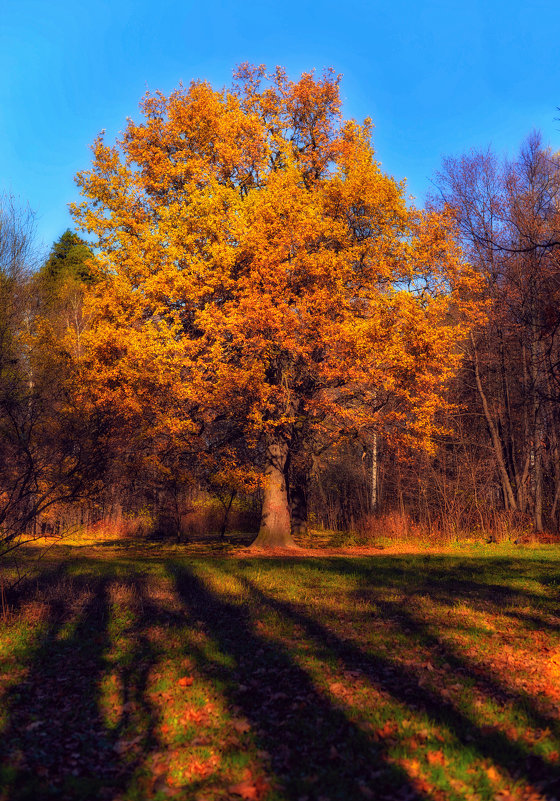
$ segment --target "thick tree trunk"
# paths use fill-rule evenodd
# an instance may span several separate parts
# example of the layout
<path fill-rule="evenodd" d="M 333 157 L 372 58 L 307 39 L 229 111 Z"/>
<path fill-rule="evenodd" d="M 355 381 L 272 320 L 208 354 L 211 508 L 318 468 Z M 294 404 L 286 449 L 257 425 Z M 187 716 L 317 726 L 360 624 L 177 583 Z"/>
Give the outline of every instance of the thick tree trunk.
<path fill-rule="evenodd" d="M 267 449 L 267 463 L 265 471 L 265 477 L 264 496 L 260 528 L 257 538 L 253 543 L 253 547 L 270 549 L 275 548 L 293 548 L 297 547 L 292 537 L 285 472 L 288 453 L 288 447 L 286 443 L 278 441 L 270 444 Z"/>

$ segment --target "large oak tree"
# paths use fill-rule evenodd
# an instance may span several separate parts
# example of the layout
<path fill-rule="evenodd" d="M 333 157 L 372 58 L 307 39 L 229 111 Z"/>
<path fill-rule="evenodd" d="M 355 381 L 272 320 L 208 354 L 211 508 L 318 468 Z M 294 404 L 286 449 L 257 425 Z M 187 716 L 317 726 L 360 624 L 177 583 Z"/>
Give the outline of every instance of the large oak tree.
<path fill-rule="evenodd" d="M 214 427 L 246 442 L 264 467 L 264 503 L 258 544 L 269 546 L 292 544 L 286 482 L 290 460 L 305 462 L 298 450 L 374 430 L 428 443 L 443 384 L 458 360 L 457 339 L 464 335 L 474 280 L 456 244 L 449 213 L 423 213 L 408 205 L 403 184 L 384 174 L 375 159 L 369 121 L 360 124 L 342 119 L 338 77 L 328 70 L 320 79 L 309 73 L 292 83 L 280 68 L 272 74 L 245 65 L 238 70 L 233 88 L 217 90 L 203 81 L 179 88 L 168 97 L 158 92 L 143 98 L 141 122 L 128 121 L 123 136 L 112 146 L 101 135 L 94 144 L 92 168 L 77 176 L 85 200 L 73 209 L 78 225 L 98 238 L 100 273 L 91 293 L 88 312 L 93 317 L 86 368 L 94 397 L 128 406 L 133 414 L 149 406 L 154 424 L 212 445 Z"/>

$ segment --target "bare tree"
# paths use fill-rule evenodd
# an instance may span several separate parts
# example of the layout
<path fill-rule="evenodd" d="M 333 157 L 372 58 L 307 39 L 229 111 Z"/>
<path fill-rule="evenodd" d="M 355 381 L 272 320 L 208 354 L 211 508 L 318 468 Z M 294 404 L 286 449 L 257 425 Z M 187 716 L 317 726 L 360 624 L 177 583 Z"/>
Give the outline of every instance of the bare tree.
<path fill-rule="evenodd" d="M 534 133 L 525 141 L 514 161 L 500 161 L 492 152 L 473 152 L 459 158 L 445 160 L 436 180 L 442 199 L 455 207 L 467 254 L 485 279 L 487 296 L 490 304 L 488 324 L 472 336 L 470 354 L 474 383 L 488 431 L 500 481 L 505 509 L 516 512 L 531 511 L 535 530 L 542 531 L 547 519 L 549 525 L 557 525 L 560 471 L 557 427 L 560 396 L 559 347 L 560 317 L 557 310 L 560 290 L 560 159 L 543 145 L 539 134 Z"/>

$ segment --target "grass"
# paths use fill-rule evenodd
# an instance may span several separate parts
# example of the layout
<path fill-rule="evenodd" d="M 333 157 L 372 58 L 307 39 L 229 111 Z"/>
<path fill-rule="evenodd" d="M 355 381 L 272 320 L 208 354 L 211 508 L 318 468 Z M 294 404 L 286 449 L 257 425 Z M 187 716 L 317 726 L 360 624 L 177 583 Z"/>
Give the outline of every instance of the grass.
<path fill-rule="evenodd" d="M 494 545 L 412 554 L 385 554 L 356 558 L 324 557 L 280 559 L 201 555 L 198 548 L 133 549 L 53 547 L 35 567 L 34 573 L 20 583 L 0 632 L 0 799 L 162 799 L 288 801 L 333 801 L 345 799 L 464 799 L 546 801 L 560 798 L 560 547 L 542 546 L 528 549 Z"/>

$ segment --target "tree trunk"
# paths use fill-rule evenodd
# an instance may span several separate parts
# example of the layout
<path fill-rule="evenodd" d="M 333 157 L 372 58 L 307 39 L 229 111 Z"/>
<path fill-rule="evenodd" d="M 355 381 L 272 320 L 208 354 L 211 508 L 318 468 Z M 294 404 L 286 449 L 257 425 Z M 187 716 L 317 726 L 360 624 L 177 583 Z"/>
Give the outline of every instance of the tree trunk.
<path fill-rule="evenodd" d="M 517 504 L 508 473 L 503 454 L 503 448 L 498 429 L 493 420 L 485 393 L 481 381 L 477 349 L 475 343 L 473 336 L 471 335 L 474 371 L 476 384 L 482 404 L 484 414 L 490 435 L 502 485 L 504 498 L 506 509 L 517 510 Z"/>
<path fill-rule="evenodd" d="M 534 502 L 534 527 L 537 532 L 543 532 L 543 501 L 542 496 L 543 492 L 542 457 L 542 442 L 543 438 L 541 424 L 541 401 L 540 397 L 542 356 L 539 344 L 539 323 L 537 305 L 534 288 L 532 286 L 531 309 L 531 335 L 530 358 L 532 393 L 533 429 L 533 443 L 534 457 L 533 462 Z"/>
<path fill-rule="evenodd" d="M 295 475 L 290 476 L 289 501 L 289 506 L 291 517 L 291 531 L 294 536 L 303 535 L 307 534 L 308 516 L 308 476 L 298 473 Z"/>
<path fill-rule="evenodd" d="M 291 531 L 294 536 L 307 534 L 308 521 L 308 504 L 310 477 L 313 469 L 313 455 L 305 439 L 296 437 L 292 442 L 287 473 L 288 477 L 288 497 L 291 520 Z"/>
<path fill-rule="evenodd" d="M 560 450 L 555 422 L 553 417 L 553 421 L 550 427 L 550 436 L 552 443 L 552 457 L 554 477 L 554 496 L 552 506 L 550 512 L 550 518 L 554 526 L 557 528 L 556 512 L 558 507 L 558 503 L 560 499 Z"/>
<path fill-rule="evenodd" d="M 269 444 L 267 451 L 267 462 L 265 472 L 264 496 L 260 527 L 258 535 L 253 543 L 253 547 L 269 549 L 278 548 L 293 548 L 297 547 L 292 537 L 290 515 L 285 474 L 288 451 L 288 445 L 280 440 Z"/>
<path fill-rule="evenodd" d="M 372 451 L 371 473 L 370 492 L 370 509 L 372 513 L 377 512 L 378 502 L 378 440 L 377 433 L 373 432 Z"/>
<path fill-rule="evenodd" d="M 535 448 L 535 467 L 534 465 L 535 487 L 534 518 L 534 527 L 537 532 L 543 532 L 543 517 L 542 466 L 542 447 L 539 439 Z M 536 433 L 536 437 L 540 437 L 540 432 L 537 427 Z"/>

